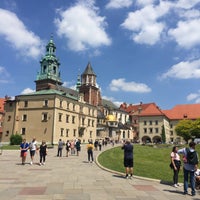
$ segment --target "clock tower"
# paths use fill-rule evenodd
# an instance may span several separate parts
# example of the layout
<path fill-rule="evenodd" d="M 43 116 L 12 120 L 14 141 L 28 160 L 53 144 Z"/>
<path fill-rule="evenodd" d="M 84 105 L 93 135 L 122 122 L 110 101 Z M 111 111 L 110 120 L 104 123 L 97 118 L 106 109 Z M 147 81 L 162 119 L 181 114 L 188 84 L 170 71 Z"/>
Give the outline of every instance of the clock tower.
<path fill-rule="evenodd" d="M 58 86 L 62 85 L 61 79 L 60 77 L 60 73 L 59 69 L 60 63 L 55 53 L 56 51 L 56 47 L 54 43 L 52 36 L 49 42 L 46 47 L 46 55 L 41 59 L 40 64 L 41 65 L 40 72 L 38 72 L 37 77 L 35 82 L 36 84 L 36 91 L 42 90 L 53 89 L 57 89 L 58 87 Z"/>
<path fill-rule="evenodd" d="M 81 86 L 79 88 L 79 93 L 84 95 L 84 101 L 95 106 L 100 106 L 102 104 L 102 100 L 100 90 L 97 86 L 96 81 L 96 75 L 93 70 L 91 65 L 90 62 L 89 62 L 85 70 L 81 76 Z"/>

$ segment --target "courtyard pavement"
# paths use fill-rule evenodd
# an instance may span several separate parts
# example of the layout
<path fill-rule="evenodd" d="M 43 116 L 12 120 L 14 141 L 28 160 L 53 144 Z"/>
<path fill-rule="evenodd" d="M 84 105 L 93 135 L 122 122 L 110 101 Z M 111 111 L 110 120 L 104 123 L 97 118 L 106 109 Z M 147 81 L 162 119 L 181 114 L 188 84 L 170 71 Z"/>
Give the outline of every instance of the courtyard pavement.
<path fill-rule="evenodd" d="M 63 150 L 63 157 L 56 157 L 57 147 L 49 149 L 45 165 L 40 166 L 38 165 L 39 157 L 38 153 L 35 157 L 35 163 L 30 166 L 30 155 L 27 156 L 27 162 L 25 165 L 21 165 L 20 150 L 3 150 L 2 155 L 0 155 L 0 200 L 141 200 L 145 199 L 152 200 L 168 200 L 191 199 L 195 200 L 200 199 L 200 194 L 198 190 L 196 196 L 187 195 L 183 195 L 183 187 L 175 188 L 170 185 L 165 184 L 157 180 L 146 179 L 134 176 L 132 179 L 125 179 L 123 174 L 108 171 L 99 166 L 97 162 L 92 163 L 88 163 L 87 158 L 87 154 L 85 145 L 83 145 L 79 156 L 71 155 L 68 157 L 65 156 L 65 150 Z M 95 159 L 100 152 L 98 151 L 94 151 Z M 189 188 L 188 192 L 191 192 Z M 111 146 L 106 147 L 110 148 Z"/>

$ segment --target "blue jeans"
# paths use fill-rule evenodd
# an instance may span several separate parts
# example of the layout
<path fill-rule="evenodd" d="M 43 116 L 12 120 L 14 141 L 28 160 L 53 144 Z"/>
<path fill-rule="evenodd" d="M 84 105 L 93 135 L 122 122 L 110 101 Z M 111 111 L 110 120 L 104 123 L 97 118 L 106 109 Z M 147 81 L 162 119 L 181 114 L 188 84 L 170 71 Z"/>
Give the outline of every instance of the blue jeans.
<path fill-rule="evenodd" d="M 190 174 L 190 179 L 191 193 L 193 195 L 195 195 L 195 178 L 194 171 L 189 171 L 184 168 L 184 192 L 185 194 L 189 192 L 187 191 L 188 189 L 188 180 Z"/>

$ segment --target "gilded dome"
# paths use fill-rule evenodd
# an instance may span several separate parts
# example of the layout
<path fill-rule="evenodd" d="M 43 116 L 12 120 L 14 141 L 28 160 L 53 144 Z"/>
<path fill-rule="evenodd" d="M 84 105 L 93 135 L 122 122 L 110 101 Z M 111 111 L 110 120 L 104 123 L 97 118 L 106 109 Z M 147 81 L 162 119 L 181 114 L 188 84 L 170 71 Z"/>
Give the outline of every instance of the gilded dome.
<path fill-rule="evenodd" d="M 107 115 L 106 118 L 107 121 L 117 121 L 115 116 L 110 114 L 111 115 Z"/>

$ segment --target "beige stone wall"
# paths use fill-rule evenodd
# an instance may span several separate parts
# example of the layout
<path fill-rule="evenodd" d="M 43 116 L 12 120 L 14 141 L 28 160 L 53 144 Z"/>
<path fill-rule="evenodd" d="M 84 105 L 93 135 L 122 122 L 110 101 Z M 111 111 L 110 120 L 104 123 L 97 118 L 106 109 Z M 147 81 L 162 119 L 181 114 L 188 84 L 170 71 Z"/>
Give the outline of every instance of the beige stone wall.
<path fill-rule="evenodd" d="M 9 122 L 7 119 L 4 123 L 3 142 L 9 142 L 10 135 L 18 133 L 22 134 L 22 130 L 25 129 L 25 134 L 21 135 L 29 141 L 34 137 L 40 142 L 45 139 L 49 143 L 57 143 L 60 138 L 64 141 L 73 139 L 78 138 L 87 142 L 91 138 L 96 139 L 96 125 L 97 111 L 95 107 L 67 98 L 63 98 L 63 96 L 55 95 L 41 95 L 29 96 L 23 95 L 25 96 L 18 96 L 16 101 L 11 102 L 13 103 L 12 110 L 7 103 L 7 105 L 5 118 L 8 119 L 9 116 L 11 116 Z M 82 134 L 80 136 L 79 132 L 80 126 L 84 129 Z M 66 115 L 69 119 L 69 122 L 66 122 Z M 27 101 L 29 105 L 25 106 L 25 101 Z M 82 124 L 82 118 L 84 118 L 84 124 Z M 74 116 L 74 123 L 72 123 L 72 119 Z M 48 100 L 48 105 L 45 105 L 45 101 L 47 103 Z M 5 132 L 10 133 L 6 136 Z M 46 117 L 44 121 L 44 113 Z"/>

